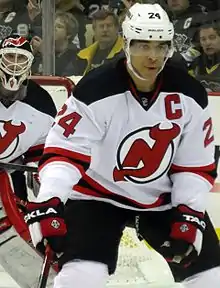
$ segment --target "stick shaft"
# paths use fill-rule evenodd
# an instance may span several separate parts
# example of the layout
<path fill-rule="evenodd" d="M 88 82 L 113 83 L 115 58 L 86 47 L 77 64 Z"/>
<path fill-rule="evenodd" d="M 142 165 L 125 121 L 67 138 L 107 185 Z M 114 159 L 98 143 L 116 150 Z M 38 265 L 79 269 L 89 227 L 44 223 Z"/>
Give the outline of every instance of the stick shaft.
<path fill-rule="evenodd" d="M 9 170 L 24 171 L 33 172 L 37 172 L 38 170 L 38 168 L 37 167 L 33 167 L 25 165 L 23 165 L 12 163 L 6 163 L 0 162 L 0 169 Z"/>
<path fill-rule="evenodd" d="M 50 248 L 49 245 L 47 245 L 45 255 L 44 260 L 38 282 L 37 288 L 46 288 L 46 286 L 48 278 L 51 265 L 53 256 L 53 252 Z"/>

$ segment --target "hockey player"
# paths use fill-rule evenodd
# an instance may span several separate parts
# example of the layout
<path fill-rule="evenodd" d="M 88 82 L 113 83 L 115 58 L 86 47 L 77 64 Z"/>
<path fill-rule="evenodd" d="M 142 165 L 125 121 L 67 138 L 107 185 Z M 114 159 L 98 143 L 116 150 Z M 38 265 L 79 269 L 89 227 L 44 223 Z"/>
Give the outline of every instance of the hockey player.
<path fill-rule="evenodd" d="M 31 73 L 31 68 L 34 57 L 32 53 L 32 49 L 28 41 L 23 37 L 17 35 L 13 35 L 6 38 L 1 42 L 0 49 L 0 111 L 1 119 L 0 127 L 2 135 L 0 141 L 0 161 L 7 162 L 21 160 L 25 163 L 38 161 L 42 153 L 46 136 L 53 123 L 56 112 L 56 108 L 54 103 L 48 92 L 33 81 L 28 79 Z M 17 189 L 15 189 L 19 197 L 23 200 L 27 197 L 23 193 L 25 183 L 21 173 L 16 172 L 12 174 L 13 179 Z"/>
<path fill-rule="evenodd" d="M 122 26 L 126 58 L 94 70 L 81 80 L 59 113 L 56 121 L 47 138 L 43 157 L 40 163 L 40 172 L 41 186 L 37 201 L 29 204 L 25 219 L 28 224 L 33 242 L 36 247 L 42 247 L 43 239 L 47 239 L 52 249 L 57 252 L 64 252 L 58 262 L 61 269 L 55 279 L 54 288 L 104 288 L 109 274 L 114 273 L 116 267 L 118 247 L 124 226 L 134 215 L 138 216 L 136 223 L 138 231 L 168 262 L 176 280 L 182 281 L 187 288 L 219 287 L 220 279 L 220 251 L 216 234 L 206 212 L 207 195 L 213 184 L 216 174 L 214 162 L 214 152 L 212 122 L 209 114 L 207 94 L 203 87 L 193 78 L 177 68 L 169 66 L 167 60 L 172 57 L 174 28 L 165 11 L 157 4 L 135 4 L 130 8 Z"/>
<path fill-rule="evenodd" d="M 2 40 L 0 47 L 0 162 L 14 162 L 22 164 L 33 162 L 37 164 L 42 153 L 46 137 L 53 123 L 56 112 L 56 107 L 49 93 L 33 81 L 28 79 L 31 74 L 31 69 L 33 58 L 32 48 L 26 39 L 17 35 L 11 35 Z M 16 225 L 14 215 L 4 215 L 4 211 L 1 206 L 1 195 L 2 191 L 0 189 L 0 262 L 4 267 L 5 261 L 1 259 L 7 259 L 7 268 L 12 277 L 25 279 L 15 273 L 16 269 L 10 269 L 10 264 L 15 260 L 10 258 L 10 244 L 12 250 L 20 251 L 26 250 L 24 242 L 17 240 L 11 244 L 11 240 L 17 236 L 13 229 L 9 229 L 12 225 Z M 11 175 L 14 191 L 17 197 L 17 203 L 19 203 L 27 200 L 27 193 L 26 180 L 24 174 L 18 171 L 12 171 Z M 27 264 L 28 259 L 24 257 Z M 14 248 L 18 245 L 17 250 Z"/>

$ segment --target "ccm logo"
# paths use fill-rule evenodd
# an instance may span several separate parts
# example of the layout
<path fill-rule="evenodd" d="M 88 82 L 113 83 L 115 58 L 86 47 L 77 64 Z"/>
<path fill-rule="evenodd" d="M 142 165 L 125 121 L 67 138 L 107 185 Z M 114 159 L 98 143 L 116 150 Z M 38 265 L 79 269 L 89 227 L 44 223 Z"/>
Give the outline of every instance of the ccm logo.
<path fill-rule="evenodd" d="M 194 222 L 196 223 L 204 229 L 206 228 L 206 226 L 205 222 L 201 220 L 197 217 L 196 216 L 188 215 L 184 214 L 183 216 L 186 220 L 186 221 L 190 222 Z"/>
<path fill-rule="evenodd" d="M 30 220 L 40 216 L 51 214 L 57 214 L 57 211 L 56 210 L 52 208 L 48 208 L 46 212 L 42 212 L 39 210 L 32 211 L 32 212 L 27 214 L 24 218 L 24 220 L 26 223 Z"/>

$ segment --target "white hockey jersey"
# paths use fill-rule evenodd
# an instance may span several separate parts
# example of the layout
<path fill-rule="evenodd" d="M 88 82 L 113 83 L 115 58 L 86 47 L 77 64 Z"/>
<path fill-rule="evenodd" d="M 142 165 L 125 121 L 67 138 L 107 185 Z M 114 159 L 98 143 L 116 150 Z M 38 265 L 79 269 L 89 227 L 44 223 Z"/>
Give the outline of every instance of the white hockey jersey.
<path fill-rule="evenodd" d="M 206 194 L 211 189 L 216 174 L 214 162 L 214 151 L 212 125 L 211 119 L 207 108 L 208 104 L 207 94 L 203 87 L 193 78 L 177 68 L 166 66 L 158 78 L 157 87 L 153 93 L 139 93 L 136 89 L 125 68 L 125 61 L 122 59 L 117 62 L 99 68 L 91 72 L 80 81 L 58 115 L 56 123 L 51 130 L 46 141 L 43 159 L 40 163 L 41 190 L 37 200 L 41 201 L 57 195 L 64 202 L 69 198 L 105 201 L 124 208 L 139 210 L 165 210 L 183 203 L 198 211 L 204 211 L 206 207 Z"/>
<path fill-rule="evenodd" d="M 8 107 L 5 107 L 0 101 L 0 162 L 11 162 L 22 156 L 23 156 L 25 162 L 32 162 L 39 161 L 40 156 L 42 156 L 45 140 L 50 128 L 52 127 L 56 113 L 56 108 L 52 99 L 48 93 L 37 84 L 30 79 L 28 86 L 27 95 L 22 101 L 16 101 Z"/>

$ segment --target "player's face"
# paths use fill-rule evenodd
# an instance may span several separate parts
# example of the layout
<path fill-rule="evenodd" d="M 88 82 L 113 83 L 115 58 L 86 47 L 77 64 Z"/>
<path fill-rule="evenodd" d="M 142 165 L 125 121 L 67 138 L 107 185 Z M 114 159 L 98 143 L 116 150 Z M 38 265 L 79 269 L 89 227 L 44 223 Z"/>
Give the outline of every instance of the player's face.
<path fill-rule="evenodd" d="M 27 67 L 28 60 L 27 56 L 21 54 L 13 53 L 6 53 L 8 54 L 4 54 L 4 56 L 2 60 L 3 63 L 2 63 L 7 69 L 10 73 L 10 74 L 17 73 L 21 72 L 22 74 L 23 70 Z"/>
<path fill-rule="evenodd" d="M 130 48 L 131 62 L 131 63 L 134 68 L 143 78 L 148 79 L 148 78 L 152 79 L 156 78 L 158 73 L 163 65 L 169 51 L 169 46 L 167 42 L 161 41 L 132 41 Z"/>
<path fill-rule="evenodd" d="M 118 34 L 118 27 L 115 25 L 114 20 L 112 16 L 108 16 L 106 19 L 102 20 L 96 20 L 93 27 L 94 31 L 95 40 L 100 42 L 113 43 L 116 41 Z"/>
<path fill-rule="evenodd" d="M 220 37 L 217 32 L 217 31 L 212 28 L 208 28 L 206 29 L 201 29 L 200 34 L 200 43 L 203 50 L 206 55 L 210 56 L 216 53 L 220 52 Z"/>
<path fill-rule="evenodd" d="M 189 0 L 168 0 L 167 2 L 168 6 L 172 12 L 173 11 L 178 12 L 183 11 L 188 8 L 189 4 Z"/>

